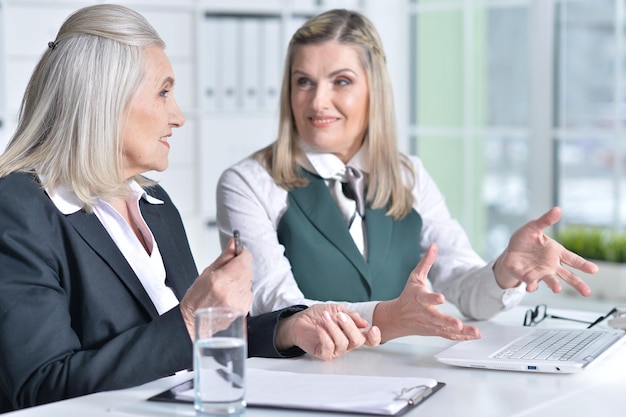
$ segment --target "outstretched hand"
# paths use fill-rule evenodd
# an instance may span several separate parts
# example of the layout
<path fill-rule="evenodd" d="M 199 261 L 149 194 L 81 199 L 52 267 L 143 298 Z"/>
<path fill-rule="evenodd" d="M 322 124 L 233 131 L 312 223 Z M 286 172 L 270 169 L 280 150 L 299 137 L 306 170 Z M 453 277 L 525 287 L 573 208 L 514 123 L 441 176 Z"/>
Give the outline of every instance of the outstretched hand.
<path fill-rule="evenodd" d="M 315 304 L 305 310 L 299 312 L 283 320 L 279 324 L 276 339 L 276 346 L 281 350 L 296 346 L 322 360 L 331 360 L 363 345 L 373 347 L 379 345 L 381 336 L 378 328 L 374 326 L 367 330 L 368 322 L 359 316 L 358 313 L 347 310 L 342 306 L 337 304 Z"/>
<path fill-rule="evenodd" d="M 381 329 L 383 342 L 399 337 L 409 335 L 439 336 L 454 340 L 468 340 L 480 338 L 480 331 L 475 326 L 467 326 L 459 319 L 441 312 L 437 307 L 445 302 L 445 297 L 439 293 L 433 293 L 427 285 L 427 276 L 438 254 L 437 244 L 431 244 L 423 258 L 411 273 L 403 290 L 398 298 L 380 303 L 376 306 L 373 323 Z"/>
<path fill-rule="evenodd" d="M 544 234 L 544 229 L 553 225 L 560 219 L 562 213 L 560 207 L 554 207 L 539 218 L 529 222 L 520 228 L 512 235 L 508 246 L 500 256 L 494 266 L 494 274 L 499 285 L 503 288 L 512 288 L 522 282 L 526 283 L 528 292 L 536 291 L 541 280 L 556 294 L 561 291 L 560 278 L 574 288 L 583 296 L 591 295 L 590 287 L 579 277 L 565 266 L 591 274 L 596 273 L 598 268 L 595 264 L 566 249 L 559 243 Z"/>

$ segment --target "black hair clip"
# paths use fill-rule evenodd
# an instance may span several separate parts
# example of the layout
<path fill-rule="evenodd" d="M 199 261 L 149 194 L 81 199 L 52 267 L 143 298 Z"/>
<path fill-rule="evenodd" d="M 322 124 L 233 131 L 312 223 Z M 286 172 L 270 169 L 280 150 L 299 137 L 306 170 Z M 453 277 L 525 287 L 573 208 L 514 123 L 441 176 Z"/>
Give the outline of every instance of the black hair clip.
<path fill-rule="evenodd" d="M 53 41 L 49 41 L 51 42 L 48 42 L 48 47 L 52 50 L 56 49 L 57 43 Z"/>

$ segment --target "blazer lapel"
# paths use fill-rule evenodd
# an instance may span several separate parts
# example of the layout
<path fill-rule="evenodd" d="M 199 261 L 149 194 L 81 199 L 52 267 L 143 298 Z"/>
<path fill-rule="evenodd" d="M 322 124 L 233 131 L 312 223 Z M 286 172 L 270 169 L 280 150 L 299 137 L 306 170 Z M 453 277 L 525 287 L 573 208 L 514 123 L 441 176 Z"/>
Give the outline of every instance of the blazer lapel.
<path fill-rule="evenodd" d="M 375 237 L 375 239 L 368 239 L 368 254 L 369 264 L 372 269 L 376 266 L 383 265 L 387 257 L 387 254 L 391 247 L 392 243 L 393 219 L 389 216 L 385 215 L 387 208 L 377 209 L 373 209 L 366 207 L 366 228 L 368 237 Z"/>
<path fill-rule="evenodd" d="M 146 202 L 142 199 L 140 201 L 142 214 L 149 227 L 158 243 L 164 264 L 167 277 L 178 277 L 174 280 L 168 280 L 167 284 L 174 292 L 177 297 L 180 301 L 191 283 L 182 278 L 190 275 L 185 270 L 181 260 L 183 259 L 179 253 L 175 238 L 171 233 L 171 226 L 165 222 L 165 216 L 160 215 L 160 211 L 163 206 L 158 204 L 151 204 Z M 197 270 L 194 276 L 194 279 L 197 275 Z"/>
<path fill-rule="evenodd" d="M 149 297 L 138 278 L 104 227 L 97 218 L 95 214 L 88 214 L 82 210 L 67 216 L 68 223 L 71 223 L 84 240 L 111 268 L 137 300 L 153 318 L 159 315 Z"/>
<path fill-rule="evenodd" d="M 293 200 L 316 228 L 340 251 L 347 257 L 350 261 L 369 282 L 370 278 L 370 271 L 367 263 L 355 244 L 337 206 L 334 202 L 326 185 L 322 179 L 304 171 L 304 175 L 309 179 L 309 184 L 305 187 L 294 188 L 290 192 Z"/>

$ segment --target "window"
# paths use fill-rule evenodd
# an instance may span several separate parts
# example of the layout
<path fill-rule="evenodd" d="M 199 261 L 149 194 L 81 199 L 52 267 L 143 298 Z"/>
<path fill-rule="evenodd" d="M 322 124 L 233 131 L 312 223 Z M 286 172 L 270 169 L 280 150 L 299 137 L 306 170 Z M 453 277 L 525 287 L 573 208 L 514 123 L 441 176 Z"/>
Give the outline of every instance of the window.
<path fill-rule="evenodd" d="M 413 94 L 410 131 L 413 151 L 421 157 L 445 195 L 452 215 L 462 223 L 476 249 L 487 258 L 493 258 L 505 247 L 512 232 L 528 220 L 540 215 L 553 205 L 560 205 L 565 212 L 559 227 L 569 224 L 592 225 L 623 229 L 626 222 L 626 147 L 626 0 L 414 0 L 408 2 L 413 34 Z"/>
<path fill-rule="evenodd" d="M 531 165 L 529 136 L 531 120 L 530 110 L 531 78 L 529 1 L 422 0 L 410 2 L 414 44 L 413 93 L 411 128 L 413 151 L 423 159 L 425 165 L 445 195 L 451 214 L 462 223 L 477 251 L 487 257 L 494 257 L 505 247 L 512 232 L 527 220 L 530 208 L 529 175 Z"/>
<path fill-rule="evenodd" d="M 626 161 L 624 147 L 626 107 L 625 38 L 625 0 L 571 0 L 557 2 L 555 10 L 556 44 L 555 123 L 557 202 L 563 206 L 566 223 L 622 228 L 626 222 L 626 184 L 623 179 Z"/>

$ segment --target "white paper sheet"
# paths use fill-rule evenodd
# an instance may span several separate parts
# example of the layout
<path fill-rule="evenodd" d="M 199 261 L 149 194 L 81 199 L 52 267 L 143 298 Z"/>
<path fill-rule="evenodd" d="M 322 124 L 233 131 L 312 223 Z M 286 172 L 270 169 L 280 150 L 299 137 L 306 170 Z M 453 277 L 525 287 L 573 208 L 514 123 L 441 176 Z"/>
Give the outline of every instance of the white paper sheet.
<path fill-rule="evenodd" d="M 246 401 L 249 406 L 259 406 L 280 408 L 337 411 L 383 415 L 395 415 L 409 405 L 409 399 L 415 399 L 415 403 L 419 403 L 437 384 L 436 380 L 429 378 L 373 376 L 339 375 L 333 374 L 312 374 L 264 370 L 249 368 L 246 371 Z M 177 394 L 177 398 L 194 400 L 193 389 Z"/>

